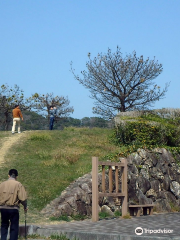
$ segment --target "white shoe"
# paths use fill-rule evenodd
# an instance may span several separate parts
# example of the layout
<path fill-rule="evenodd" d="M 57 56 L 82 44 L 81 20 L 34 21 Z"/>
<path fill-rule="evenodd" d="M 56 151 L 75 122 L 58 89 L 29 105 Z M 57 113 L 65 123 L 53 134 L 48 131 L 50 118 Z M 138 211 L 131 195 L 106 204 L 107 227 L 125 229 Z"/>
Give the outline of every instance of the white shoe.
<path fill-rule="evenodd" d="M 22 132 L 17 132 L 20 133 Z"/>
<path fill-rule="evenodd" d="M 11 133 L 14 134 L 14 132 Z"/>

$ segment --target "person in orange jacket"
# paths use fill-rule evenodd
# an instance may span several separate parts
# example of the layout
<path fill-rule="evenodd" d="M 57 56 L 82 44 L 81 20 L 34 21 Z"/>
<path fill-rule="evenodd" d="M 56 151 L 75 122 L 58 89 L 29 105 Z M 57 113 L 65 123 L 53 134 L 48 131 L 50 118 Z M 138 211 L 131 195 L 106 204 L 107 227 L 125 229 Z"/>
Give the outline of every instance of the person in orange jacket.
<path fill-rule="evenodd" d="M 15 107 L 12 112 L 13 116 L 13 123 L 12 130 L 12 134 L 16 133 L 15 132 L 16 123 L 18 123 L 18 133 L 21 133 L 20 128 L 20 118 L 21 118 L 23 122 L 23 116 L 19 107 L 19 105 L 15 105 Z"/>

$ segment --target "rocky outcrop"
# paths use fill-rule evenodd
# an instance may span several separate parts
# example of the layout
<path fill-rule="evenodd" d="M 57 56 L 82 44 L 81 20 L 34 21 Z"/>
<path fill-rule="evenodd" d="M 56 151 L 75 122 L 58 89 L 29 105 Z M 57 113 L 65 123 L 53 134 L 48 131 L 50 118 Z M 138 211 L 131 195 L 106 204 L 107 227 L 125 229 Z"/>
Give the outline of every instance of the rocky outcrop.
<path fill-rule="evenodd" d="M 176 161 L 179 162 L 180 157 L 179 155 L 173 156 L 170 152 L 165 149 L 156 148 L 152 151 L 141 149 L 127 157 L 128 169 L 128 200 L 130 204 L 138 204 L 155 203 L 155 210 L 159 212 L 180 210 L 180 168 Z M 55 199 L 42 210 L 41 213 L 47 216 L 55 216 L 57 217 L 61 215 L 74 215 L 78 214 L 91 216 L 92 207 L 92 183 L 91 174 L 87 174 L 72 183 L 62 193 L 59 197 Z M 120 208 L 120 203 L 117 199 L 102 197 L 99 200 L 99 210 L 107 212 L 110 216 L 118 209 Z M 99 174 L 99 191 L 101 191 L 101 174 Z M 106 189 L 108 189 L 108 173 L 106 176 Z"/>

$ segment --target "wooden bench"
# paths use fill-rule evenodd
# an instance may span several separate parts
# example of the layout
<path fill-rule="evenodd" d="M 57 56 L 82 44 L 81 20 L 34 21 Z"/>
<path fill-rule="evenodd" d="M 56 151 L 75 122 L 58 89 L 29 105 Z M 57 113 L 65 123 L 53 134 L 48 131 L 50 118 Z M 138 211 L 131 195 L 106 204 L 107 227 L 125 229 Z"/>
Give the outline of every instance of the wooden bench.
<path fill-rule="evenodd" d="M 149 211 L 149 215 L 152 215 L 153 214 L 153 210 L 154 204 L 147 204 L 143 205 L 129 205 L 129 209 L 131 217 L 132 216 L 134 216 L 134 212 L 138 218 L 140 215 L 141 209 L 143 209 L 143 215 L 147 215 L 147 208 Z"/>

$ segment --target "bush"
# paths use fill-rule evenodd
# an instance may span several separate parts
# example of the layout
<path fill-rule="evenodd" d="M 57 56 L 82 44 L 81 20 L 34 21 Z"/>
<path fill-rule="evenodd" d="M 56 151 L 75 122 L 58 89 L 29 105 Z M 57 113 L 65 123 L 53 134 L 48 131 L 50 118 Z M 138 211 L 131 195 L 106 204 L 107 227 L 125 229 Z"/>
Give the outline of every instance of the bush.
<path fill-rule="evenodd" d="M 179 146 L 180 140 L 180 131 L 178 127 L 174 126 L 171 124 L 165 124 L 151 123 L 147 121 L 126 121 L 125 123 L 121 123 L 115 128 L 112 140 L 117 144 L 134 145 L 139 145 L 154 146 L 158 145 L 158 146 L 162 145 L 174 147 Z"/>
<path fill-rule="evenodd" d="M 118 210 L 116 210 L 114 213 L 115 218 L 116 217 L 118 217 L 122 216 L 122 213 Z"/>
<path fill-rule="evenodd" d="M 106 212 L 99 212 L 99 218 L 102 219 L 110 217 L 110 215 Z"/>

